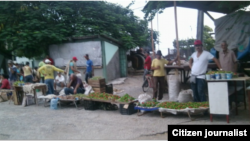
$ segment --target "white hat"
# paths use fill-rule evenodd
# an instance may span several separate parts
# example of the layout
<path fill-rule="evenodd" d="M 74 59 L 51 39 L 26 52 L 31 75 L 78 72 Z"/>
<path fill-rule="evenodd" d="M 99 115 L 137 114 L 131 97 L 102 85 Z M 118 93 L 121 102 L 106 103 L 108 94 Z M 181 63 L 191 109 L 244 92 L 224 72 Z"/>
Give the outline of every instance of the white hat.
<path fill-rule="evenodd" d="M 51 63 L 51 62 L 48 58 L 47 60 L 46 58 L 45 63 Z"/>

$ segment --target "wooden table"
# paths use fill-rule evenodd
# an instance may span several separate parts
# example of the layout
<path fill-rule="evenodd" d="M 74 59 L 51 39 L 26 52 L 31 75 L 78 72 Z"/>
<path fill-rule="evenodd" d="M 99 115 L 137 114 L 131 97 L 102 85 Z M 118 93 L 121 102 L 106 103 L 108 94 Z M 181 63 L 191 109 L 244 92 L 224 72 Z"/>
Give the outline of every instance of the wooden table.
<path fill-rule="evenodd" d="M 209 99 L 210 117 L 211 122 L 212 120 L 212 114 L 221 114 L 226 115 L 227 121 L 229 124 L 229 96 L 235 94 L 236 108 L 236 115 L 238 115 L 237 98 L 237 93 L 238 91 L 243 89 L 244 91 L 244 105 L 246 110 L 246 100 L 245 96 L 246 92 L 246 85 L 245 81 L 248 80 L 250 80 L 250 77 L 239 77 L 237 78 L 228 79 L 212 80 L 207 80 L 208 88 Z M 234 82 L 234 87 L 232 88 L 228 88 L 228 82 L 231 82 L 229 81 Z M 238 87 L 237 86 L 237 81 L 241 81 L 243 85 L 244 86 Z"/>
<path fill-rule="evenodd" d="M 21 105 L 22 103 L 23 98 L 24 96 L 23 87 L 21 86 L 14 86 L 14 96 L 13 94 L 14 98 L 14 104 L 17 105 Z M 39 86 L 35 86 L 33 90 L 35 104 L 37 105 L 38 104 L 37 100 L 37 96 L 36 89 L 40 89 L 42 91 L 43 95 L 46 95 L 46 84 Z"/>
<path fill-rule="evenodd" d="M 14 100 L 14 104 L 17 105 L 21 105 L 22 104 L 23 96 L 24 98 L 24 93 L 22 87 L 23 86 L 13 86 L 14 90 L 13 96 Z"/>
<path fill-rule="evenodd" d="M 189 73 L 191 70 L 189 66 L 190 65 L 179 65 L 181 66 L 175 65 L 167 65 L 166 67 L 165 65 L 166 74 L 168 75 L 171 70 L 174 69 L 179 69 L 177 70 L 181 71 L 181 81 L 185 83 L 187 82 L 190 76 L 189 77 Z M 216 69 L 218 68 L 216 64 L 214 63 L 209 63 L 208 66 L 209 69 Z"/>
<path fill-rule="evenodd" d="M 42 91 L 43 95 L 46 95 L 46 83 L 45 85 L 39 86 L 35 86 L 33 90 L 34 95 L 35 99 L 35 104 L 38 106 L 37 98 L 36 89 L 38 89 Z"/>

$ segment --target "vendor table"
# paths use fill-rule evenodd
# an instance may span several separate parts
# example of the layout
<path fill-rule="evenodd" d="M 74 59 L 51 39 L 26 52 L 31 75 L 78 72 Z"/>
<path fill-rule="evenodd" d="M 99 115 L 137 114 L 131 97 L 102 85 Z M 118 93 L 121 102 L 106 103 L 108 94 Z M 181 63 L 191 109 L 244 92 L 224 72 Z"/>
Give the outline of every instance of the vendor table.
<path fill-rule="evenodd" d="M 236 108 L 236 115 L 238 115 L 237 96 L 237 92 L 243 89 L 244 91 L 244 105 L 246 110 L 246 100 L 245 96 L 246 94 L 246 90 L 245 81 L 250 79 L 250 77 L 239 77 L 237 78 L 228 79 L 212 80 L 207 80 L 208 88 L 209 99 L 210 117 L 211 122 L 212 120 L 212 114 L 219 114 L 226 115 L 228 124 L 229 122 L 229 96 L 235 94 Z M 231 82 L 229 81 L 234 82 L 234 87 L 232 87 L 228 88 L 228 82 Z M 241 83 L 244 85 L 237 87 L 237 81 L 243 82 Z"/>
<path fill-rule="evenodd" d="M 179 65 L 181 66 L 175 65 L 167 65 L 169 66 L 165 66 L 166 73 L 168 76 L 169 72 L 173 69 L 179 69 L 177 70 L 181 71 L 181 82 L 187 83 L 186 82 L 188 81 L 189 77 L 189 73 L 191 70 L 189 66 L 190 65 Z M 208 68 L 212 69 L 216 69 L 217 67 L 218 66 L 214 63 L 209 63 L 208 66 Z"/>
<path fill-rule="evenodd" d="M 22 103 L 22 101 L 24 96 L 23 87 L 21 86 L 14 86 L 14 95 L 13 93 L 14 99 L 14 104 L 17 105 L 21 105 Z M 36 86 L 34 87 L 33 91 L 35 104 L 38 104 L 37 100 L 37 96 L 36 89 L 40 89 L 42 91 L 43 95 L 46 95 L 46 84 L 38 86 Z"/>
<path fill-rule="evenodd" d="M 14 104 L 17 105 L 21 105 L 22 103 L 22 102 L 24 95 L 23 90 L 21 86 L 13 86 L 14 88 L 13 99 L 14 97 Z"/>

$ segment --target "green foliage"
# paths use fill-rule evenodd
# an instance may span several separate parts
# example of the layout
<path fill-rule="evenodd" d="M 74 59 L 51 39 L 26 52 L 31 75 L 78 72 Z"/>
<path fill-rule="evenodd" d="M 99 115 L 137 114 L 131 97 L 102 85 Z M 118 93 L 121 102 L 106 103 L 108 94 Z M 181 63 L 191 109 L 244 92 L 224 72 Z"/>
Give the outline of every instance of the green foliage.
<path fill-rule="evenodd" d="M 39 56 L 48 50 L 48 46 L 52 44 L 58 44 L 66 42 L 73 37 L 76 37 L 92 35 L 98 35 L 102 34 L 116 39 L 121 42 L 122 48 L 129 49 L 138 46 L 145 46 L 149 44 L 151 40 L 148 40 L 148 24 L 146 20 L 141 20 L 132 13 L 134 12 L 128 8 L 130 7 L 124 8 L 119 5 L 101 1 L 27 1 L 0 1 L 0 51 L 4 50 L 10 52 L 14 51 L 16 56 L 25 56 L 29 58 L 36 56 Z"/>
<path fill-rule="evenodd" d="M 214 47 L 215 41 L 212 37 L 210 33 L 213 32 L 213 29 L 210 27 L 206 25 L 204 25 L 203 34 L 203 45 L 205 50 L 210 51 L 210 49 Z"/>
<path fill-rule="evenodd" d="M 206 25 L 205 24 L 203 31 L 203 45 L 205 50 L 210 51 L 210 49 L 214 47 L 215 41 L 212 37 L 210 33 L 213 32 L 213 29 L 210 27 Z M 187 49 L 191 47 L 193 47 L 193 46 L 195 39 L 185 39 L 183 40 L 179 40 L 179 47 L 182 49 Z M 174 40 L 173 43 L 174 48 L 176 48 L 176 40 Z"/>

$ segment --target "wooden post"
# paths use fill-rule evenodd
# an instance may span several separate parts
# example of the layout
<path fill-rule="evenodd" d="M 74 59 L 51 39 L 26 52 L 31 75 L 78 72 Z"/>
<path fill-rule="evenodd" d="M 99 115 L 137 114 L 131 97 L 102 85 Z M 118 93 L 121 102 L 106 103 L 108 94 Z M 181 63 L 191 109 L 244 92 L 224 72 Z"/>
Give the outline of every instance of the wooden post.
<path fill-rule="evenodd" d="M 151 34 L 152 48 L 153 54 L 153 58 L 155 58 L 154 44 L 153 37 L 153 22 L 152 24 L 153 20 L 152 19 L 151 24 Z"/>
<path fill-rule="evenodd" d="M 174 1 L 174 6 L 175 16 L 175 20 L 176 34 L 176 44 L 177 50 L 178 62 L 177 63 L 179 67 L 180 65 L 180 55 L 179 48 L 178 35 L 178 29 L 177 24 L 178 26 L 177 21 L 177 14 L 176 5 L 176 1 Z"/>

